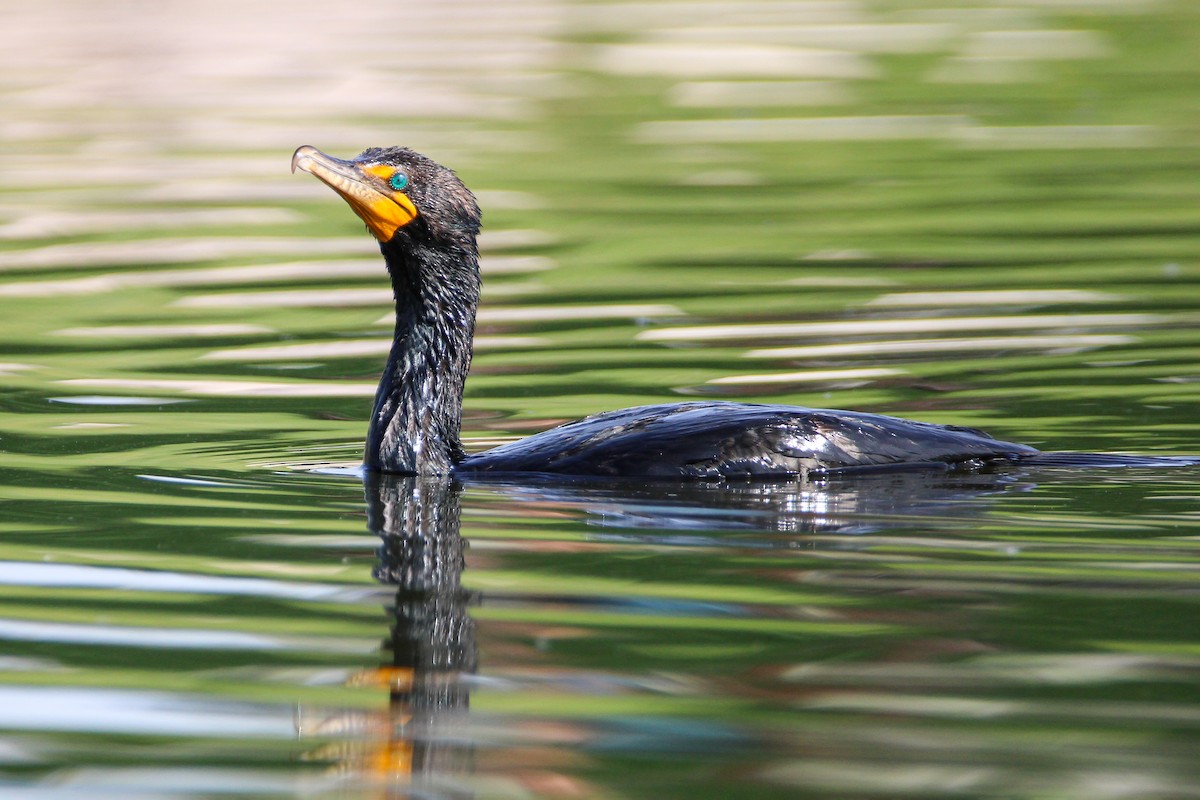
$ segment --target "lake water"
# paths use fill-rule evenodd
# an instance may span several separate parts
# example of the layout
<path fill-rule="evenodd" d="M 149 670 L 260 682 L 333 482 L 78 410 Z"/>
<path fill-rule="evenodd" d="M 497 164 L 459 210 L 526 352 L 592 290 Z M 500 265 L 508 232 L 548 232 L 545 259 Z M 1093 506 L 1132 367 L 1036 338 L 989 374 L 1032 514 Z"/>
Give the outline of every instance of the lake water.
<path fill-rule="evenodd" d="M 851 408 L 977 427 L 1049 450 L 1200 453 L 1200 8 L 1188 0 L 961 2 L 428 2 L 339 8 L 308 2 L 160 2 L 6 1 L 0 47 L 0 796 L 19 798 L 381 797 L 526 798 L 1200 797 L 1200 470 L 1033 470 L 937 477 L 904 474 L 820 485 L 454 484 L 356 475 L 373 387 L 390 342 L 389 292 L 376 247 L 340 199 L 287 163 L 300 143 L 346 157 L 372 145 L 407 144 L 457 168 L 485 207 L 484 297 L 463 432 L 473 450 L 601 410 L 695 396 Z"/>

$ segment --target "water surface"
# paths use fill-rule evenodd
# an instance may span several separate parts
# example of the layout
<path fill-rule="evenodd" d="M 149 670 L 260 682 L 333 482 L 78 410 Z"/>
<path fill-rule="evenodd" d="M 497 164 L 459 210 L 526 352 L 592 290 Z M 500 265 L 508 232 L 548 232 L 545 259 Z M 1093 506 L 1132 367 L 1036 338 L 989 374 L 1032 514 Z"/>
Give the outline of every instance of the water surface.
<path fill-rule="evenodd" d="M 1195 470 L 1009 470 L 987 475 L 896 475 L 810 486 L 466 483 L 361 477 L 354 471 L 391 325 L 384 270 L 373 243 L 337 197 L 286 164 L 299 143 L 347 156 L 369 145 L 409 144 L 457 168 L 485 206 L 484 295 L 463 431 L 472 450 L 607 408 L 699 397 L 852 408 L 977 427 L 1049 450 L 1200 453 L 1200 212 L 1196 9 L 1189 3 L 560 3 L 542 0 L 331 9 L 309 3 L 105 4 L 13 2 L 0 41 L 0 342 L 0 793 L 15 797 L 1195 797 L 1200 776 L 1197 597 L 1200 562 L 1200 474 Z"/>

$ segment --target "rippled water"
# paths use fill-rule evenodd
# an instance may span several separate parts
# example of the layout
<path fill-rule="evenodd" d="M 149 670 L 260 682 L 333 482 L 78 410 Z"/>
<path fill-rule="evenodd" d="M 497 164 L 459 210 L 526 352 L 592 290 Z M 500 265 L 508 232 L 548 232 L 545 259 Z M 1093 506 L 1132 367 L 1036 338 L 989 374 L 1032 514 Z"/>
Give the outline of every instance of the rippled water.
<path fill-rule="evenodd" d="M 862 3 L 858 2 L 429 3 L 331 9 L 311 3 L 51 3 L 7 2 L 11 23 L 0 29 L 0 501 L 0 795 L 16 797 L 1194 797 L 1200 794 L 1200 471 L 1026 469 L 967 476 L 892 475 L 815 486 L 467 483 L 359 477 L 356 470 L 374 383 L 390 342 L 389 296 L 377 250 L 340 200 L 286 163 L 299 143 L 347 156 L 369 145 L 410 144 L 457 168 L 485 206 L 485 295 L 463 429 L 473 450 L 594 411 L 696 395 L 855 408 L 982 428 L 1050 450 L 1200 453 L 1200 152 L 1196 148 L 1198 15 L 1191 2 Z"/>

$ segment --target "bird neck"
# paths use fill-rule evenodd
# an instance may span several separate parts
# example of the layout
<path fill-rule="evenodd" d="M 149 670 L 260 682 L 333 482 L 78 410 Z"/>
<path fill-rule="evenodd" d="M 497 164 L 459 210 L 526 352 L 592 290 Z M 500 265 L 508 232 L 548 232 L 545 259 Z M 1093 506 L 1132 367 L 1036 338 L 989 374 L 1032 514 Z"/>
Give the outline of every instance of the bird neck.
<path fill-rule="evenodd" d="M 403 248 L 385 244 L 382 248 L 392 281 L 396 312 L 396 327 L 388 362 L 378 388 L 369 430 L 365 456 L 367 468 L 397 473 L 419 475 L 443 475 L 465 456 L 459 439 L 464 385 L 472 357 L 472 342 L 479 291 L 478 255 L 473 236 L 469 240 L 451 245 L 407 242 Z"/>

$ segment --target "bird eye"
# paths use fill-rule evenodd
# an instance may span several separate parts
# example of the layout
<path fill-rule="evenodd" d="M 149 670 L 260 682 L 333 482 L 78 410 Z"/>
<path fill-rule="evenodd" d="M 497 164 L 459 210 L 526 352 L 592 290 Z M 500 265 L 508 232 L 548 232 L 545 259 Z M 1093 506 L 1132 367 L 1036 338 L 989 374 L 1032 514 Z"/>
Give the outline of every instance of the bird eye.
<path fill-rule="evenodd" d="M 391 188 L 397 191 L 403 190 L 409 183 L 409 178 L 407 174 L 400 170 L 393 173 L 388 181 Z"/>

